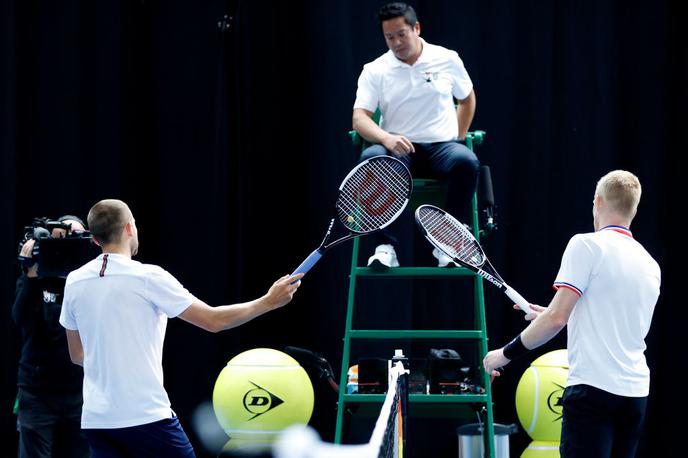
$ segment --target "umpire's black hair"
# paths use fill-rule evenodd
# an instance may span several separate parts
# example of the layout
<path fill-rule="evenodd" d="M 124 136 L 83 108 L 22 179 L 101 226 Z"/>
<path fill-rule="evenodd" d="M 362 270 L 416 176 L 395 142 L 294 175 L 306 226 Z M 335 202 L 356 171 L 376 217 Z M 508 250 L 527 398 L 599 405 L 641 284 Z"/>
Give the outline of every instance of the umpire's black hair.
<path fill-rule="evenodd" d="M 418 20 L 415 10 L 408 4 L 400 2 L 395 2 L 393 3 L 389 3 L 383 6 L 378 12 L 378 21 L 381 28 L 383 20 L 384 21 L 399 17 L 403 17 L 406 23 L 412 27 L 414 27 Z"/>

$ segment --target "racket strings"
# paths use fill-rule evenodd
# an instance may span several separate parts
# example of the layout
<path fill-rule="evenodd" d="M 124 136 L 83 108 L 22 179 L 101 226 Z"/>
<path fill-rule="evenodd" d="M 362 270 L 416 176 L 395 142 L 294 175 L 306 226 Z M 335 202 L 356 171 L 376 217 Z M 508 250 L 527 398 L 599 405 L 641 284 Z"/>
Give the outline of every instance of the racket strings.
<path fill-rule="evenodd" d="M 405 166 L 397 161 L 382 157 L 377 160 L 371 160 L 360 168 L 343 184 L 337 204 L 338 215 L 341 222 L 349 229 L 356 232 L 369 232 L 380 228 L 395 218 L 404 208 L 411 191 L 411 177 Z"/>
<path fill-rule="evenodd" d="M 484 264 L 485 260 L 482 250 L 473 237 L 462 224 L 444 213 L 430 209 L 422 208 L 420 214 L 420 221 L 423 226 L 429 235 L 453 257 L 471 265 L 478 267 Z"/>
<path fill-rule="evenodd" d="M 383 161 L 370 161 L 365 167 L 360 169 L 352 178 L 351 183 L 351 190 L 360 194 L 361 196 L 381 191 L 380 187 L 388 189 L 396 196 L 407 197 L 410 192 L 410 184 L 411 178 L 407 170 L 400 162 L 385 160 Z"/>
<path fill-rule="evenodd" d="M 383 179 L 393 191 L 397 195 L 407 197 L 411 191 L 411 177 L 407 168 L 402 163 L 397 161 L 391 162 L 388 160 L 383 161 L 371 161 L 369 164 L 371 169 L 375 174 Z"/>

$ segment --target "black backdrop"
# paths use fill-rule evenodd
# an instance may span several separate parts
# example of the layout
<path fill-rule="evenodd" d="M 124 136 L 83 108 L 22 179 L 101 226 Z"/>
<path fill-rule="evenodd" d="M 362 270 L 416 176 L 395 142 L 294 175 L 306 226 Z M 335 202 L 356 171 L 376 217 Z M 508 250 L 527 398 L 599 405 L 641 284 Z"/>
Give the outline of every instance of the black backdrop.
<path fill-rule="evenodd" d="M 262 295 L 273 279 L 295 267 L 322 236 L 339 181 L 357 157 L 346 136 L 360 66 L 386 50 L 373 16 L 381 1 L 318 2 L 174 1 L 49 2 L 5 0 L 0 8 L 1 202 L 5 222 L 0 229 L 3 372 L 0 411 L 3 438 L 15 429 L 11 408 L 15 393 L 17 346 L 9 315 L 17 269 L 13 262 L 21 229 L 33 216 L 84 215 L 95 201 L 111 196 L 128 201 L 140 227 L 141 261 L 163 265 L 197 295 L 213 305 Z M 547 304 L 562 251 L 572 233 L 591 230 L 591 203 L 595 180 L 613 168 L 626 168 L 638 174 L 645 189 L 633 232 L 664 268 L 662 294 L 647 343 L 653 382 L 641 456 L 679 456 L 684 405 L 677 371 L 685 360 L 681 340 L 686 313 L 682 307 L 670 307 L 678 297 L 674 279 L 679 273 L 677 224 L 671 188 L 680 193 L 681 130 L 686 119 L 687 34 L 677 2 L 415 1 L 425 39 L 458 50 L 475 84 L 479 107 L 472 127 L 489 132 L 478 156 L 491 167 L 500 214 L 500 231 L 487 242 L 487 250 L 503 275 L 532 301 Z M 350 250 L 341 248 L 332 252 L 311 272 L 291 305 L 233 331 L 211 336 L 176 319 L 170 322 L 165 349 L 165 383 L 177 412 L 186 424 L 195 406 L 209 398 L 216 375 L 230 356 L 250 347 L 296 345 L 322 352 L 339 372 Z M 488 289 L 488 326 L 493 345 L 502 344 L 523 326 L 502 297 Z M 494 387 L 496 421 L 516 422 L 512 393 L 527 361 L 514 363 Z M 327 440 L 333 435 L 333 404 L 314 424 Z M 522 432 L 512 438 L 512 452 L 516 457 L 529 441 Z M 537 353 L 565 346 L 563 335 Z M 227 32 L 217 26 L 225 14 L 232 17 Z"/>

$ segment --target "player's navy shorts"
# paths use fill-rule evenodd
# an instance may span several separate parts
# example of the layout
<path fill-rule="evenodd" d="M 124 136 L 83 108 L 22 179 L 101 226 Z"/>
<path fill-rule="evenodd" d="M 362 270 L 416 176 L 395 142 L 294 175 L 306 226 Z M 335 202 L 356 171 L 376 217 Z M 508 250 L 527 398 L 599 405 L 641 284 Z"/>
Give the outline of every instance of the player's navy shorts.
<path fill-rule="evenodd" d="M 645 417 L 648 397 L 628 397 L 616 395 L 588 385 L 581 384 L 566 387 L 563 398 L 563 414 L 560 453 L 563 458 L 592 458 L 601 457 L 630 458 L 635 457 Z"/>
<path fill-rule="evenodd" d="M 171 457 L 196 458 L 192 446 L 177 417 L 173 417 L 152 423 L 130 427 L 111 429 L 83 429 L 91 450 L 92 458 L 147 457 Z"/>

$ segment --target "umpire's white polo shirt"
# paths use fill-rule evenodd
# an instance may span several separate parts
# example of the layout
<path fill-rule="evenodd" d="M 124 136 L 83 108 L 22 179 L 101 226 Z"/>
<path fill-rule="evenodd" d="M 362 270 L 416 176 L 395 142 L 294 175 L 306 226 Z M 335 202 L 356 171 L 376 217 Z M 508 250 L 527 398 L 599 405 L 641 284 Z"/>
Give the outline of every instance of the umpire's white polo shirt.
<path fill-rule="evenodd" d="M 608 226 L 594 233 L 577 234 L 568 243 L 554 287 L 567 287 L 580 296 L 568 321 L 568 356 L 570 365 L 567 386 L 582 384 L 590 385 L 617 395 L 632 397 L 640 397 L 649 395 L 650 375 L 644 353 L 646 346 L 644 340 L 649 330 L 654 309 L 660 290 L 661 275 L 659 265 L 633 237 L 628 229 L 616 226 Z"/>
<path fill-rule="evenodd" d="M 84 350 L 84 366 L 82 428 L 120 428 L 151 423 L 172 416 L 170 402 L 163 385 L 162 354 L 167 318 L 177 316 L 196 300 L 173 276 L 158 266 L 143 264 L 120 254 L 101 255 L 67 276 L 60 322 L 67 329 L 79 331 Z"/>
<path fill-rule="evenodd" d="M 354 108 L 361 108 L 373 112 L 379 107 L 382 115 L 380 121 L 381 128 L 388 132 L 403 135 L 413 142 L 431 142 L 450 141 L 458 138 L 459 128 L 453 98 L 464 100 L 474 88 L 462 61 L 456 52 L 442 47 L 430 44 L 422 40 L 423 47 L 421 55 L 413 65 L 409 65 L 397 59 L 391 50 L 364 66 L 358 80 L 358 87 Z"/>

